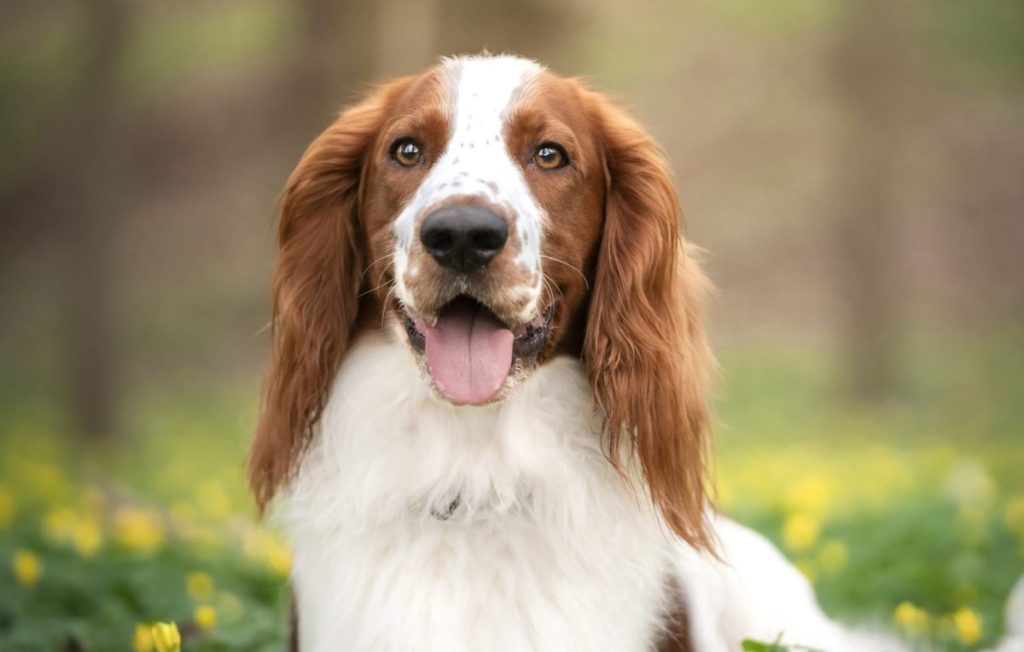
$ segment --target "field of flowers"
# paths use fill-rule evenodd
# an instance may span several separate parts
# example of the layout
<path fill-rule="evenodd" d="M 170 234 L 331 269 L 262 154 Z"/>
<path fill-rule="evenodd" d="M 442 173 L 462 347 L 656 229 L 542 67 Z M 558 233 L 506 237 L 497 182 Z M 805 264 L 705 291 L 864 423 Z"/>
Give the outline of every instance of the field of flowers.
<path fill-rule="evenodd" d="M 1005 596 L 1024 568 L 1024 427 L 1021 381 L 1014 378 L 1017 361 L 1000 354 L 986 359 L 1007 370 L 986 381 L 926 376 L 919 393 L 880 408 L 856 409 L 831 397 L 826 370 L 814 358 L 775 353 L 726 357 L 717 441 L 718 495 L 724 510 L 772 537 L 815 584 L 825 608 L 850 620 L 898 630 L 912 641 L 927 641 L 940 650 L 977 650 L 999 638 Z M 281 650 L 288 608 L 289 551 L 282 540 L 253 516 L 241 472 L 249 421 L 255 409 L 252 397 L 213 395 L 193 399 L 188 410 L 140 405 L 135 438 L 83 447 L 60 437 L 61 425 L 39 404 L 7 410 L 0 447 L 0 650 L 170 650 L 231 650 Z"/>

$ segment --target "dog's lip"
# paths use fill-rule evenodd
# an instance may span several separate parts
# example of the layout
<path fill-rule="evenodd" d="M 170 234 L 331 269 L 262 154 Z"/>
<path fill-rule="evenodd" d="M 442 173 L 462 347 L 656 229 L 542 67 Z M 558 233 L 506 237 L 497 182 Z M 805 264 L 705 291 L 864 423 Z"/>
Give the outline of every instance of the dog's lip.
<path fill-rule="evenodd" d="M 554 314 L 555 305 L 552 303 L 537 312 L 536 316 L 525 322 L 512 326 L 503 320 L 499 319 L 515 337 L 514 351 L 517 357 L 525 357 L 522 353 L 532 354 L 537 352 L 523 350 L 530 348 L 531 341 L 545 339 L 550 329 Z M 404 324 L 411 343 L 421 353 L 425 347 L 426 330 L 432 323 L 436 323 L 437 315 L 432 319 L 428 319 L 416 314 L 403 305 L 399 304 L 399 310 L 403 318 Z M 438 313 L 453 302 L 466 299 L 465 295 L 460 295 L 445 304 Z M 482 306 L 493 313 L 488 306 L 472 297 L 467 297 Z"/>

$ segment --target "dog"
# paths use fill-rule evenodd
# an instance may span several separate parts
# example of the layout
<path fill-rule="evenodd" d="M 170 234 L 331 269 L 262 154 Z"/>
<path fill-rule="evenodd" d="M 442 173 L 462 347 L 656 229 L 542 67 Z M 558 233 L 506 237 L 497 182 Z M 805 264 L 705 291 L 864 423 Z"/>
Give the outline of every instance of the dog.
<path fill-rule="evenodd" d="M 287 182 L 280 204 L 279 249 L 273 275 L 273 341 L 262 413 L 250 457 L 250 483 L 261 510 L 272 502 L 294 546 L 293 582 L 298 645 L 304 652 L 334 650 L 669 650 L 736 651 L 745 638 L 782 641 L 832 651 L 901 649 L 894 639 L 841 626 L 821 613 L 809 583 L 764 537 L 714 512 L 706 487 L 709 416 L 706 394 L 713 364 L 702 326 L 701 305 L 709 285 L 681 228 L 681 210 L 665 158 L 638 122 L 599 93 L 521 57 L 481 55 L 445 59 L 427 71 L 384 84 L 342 114 L 310 145 Z"/>

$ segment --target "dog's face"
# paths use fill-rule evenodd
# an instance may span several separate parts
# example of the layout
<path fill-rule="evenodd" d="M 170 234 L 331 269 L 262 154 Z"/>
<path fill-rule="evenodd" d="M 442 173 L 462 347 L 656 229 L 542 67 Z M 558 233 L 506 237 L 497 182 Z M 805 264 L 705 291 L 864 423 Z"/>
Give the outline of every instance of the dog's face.
<path fill-rule="evenodd" d="M 390 82 L 344 113 L 311 144 L 289 179 L 281 201 L 278 256 L 274 273 L 274 339 L 264 407 L 250 461 L 250 477 L 261 506 L 294 476 L 355 333 L 383 329 L 410 351 L 435 398 L 455 406 L 455 414 L 510 398 L 537 368 L 561 354 L 580 358 L 591 386 L 609 460 L 641 469 L 647 492 L 673 530 L 695 545 L 705 545 L 703 466 L 707 416 L 703 390 L 710 362 L 698 315 L 704 281 L 681 236 L 678 200 L 663 157 L 643 129 L 601 95 L 522 58 L 484 56 L 449 59 L 422 74 Z"/>
<path fill-rule="evenodd" d="M 548 73 L 532 62 L 508 58 L 456 60 L 415 79 L 394 103 L 393 118 L 384 125 L 368 153 L 363 182 L 363 211 L 371 257 L 367 272 L 374 293 L 416 358 L 439 398 L 458 404 L 482 404 L 505 398 L 532 370 L 559 352 L 580 353 L 583 313 L 604 218 L 605 173 L 598 144 L 591 132 L 587 108 L 576 84 Z"/>

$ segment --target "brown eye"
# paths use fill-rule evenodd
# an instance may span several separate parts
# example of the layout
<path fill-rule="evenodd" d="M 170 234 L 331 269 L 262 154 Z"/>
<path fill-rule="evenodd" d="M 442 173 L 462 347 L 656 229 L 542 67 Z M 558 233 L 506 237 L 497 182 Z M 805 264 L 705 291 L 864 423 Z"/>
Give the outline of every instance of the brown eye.
<path fill-rule="evenodd" d="M 547 170 L 554 170 L 563 167 L 568 164 L 568 157 L 562 147 L 552 143 L 545 143 L 538 147 L 534 155 L 533 159 L 536 165 L 542 169 Z"/>
<path fill-rule="evenodd" d="M 404 139 L 397 142 L 392 149 L 392 158 L 401 165 L 405 167 L 412 167 L 420 163 L 423 157 L 422 151 L 418 145 L 413 141 L 408 139 Z"/>

